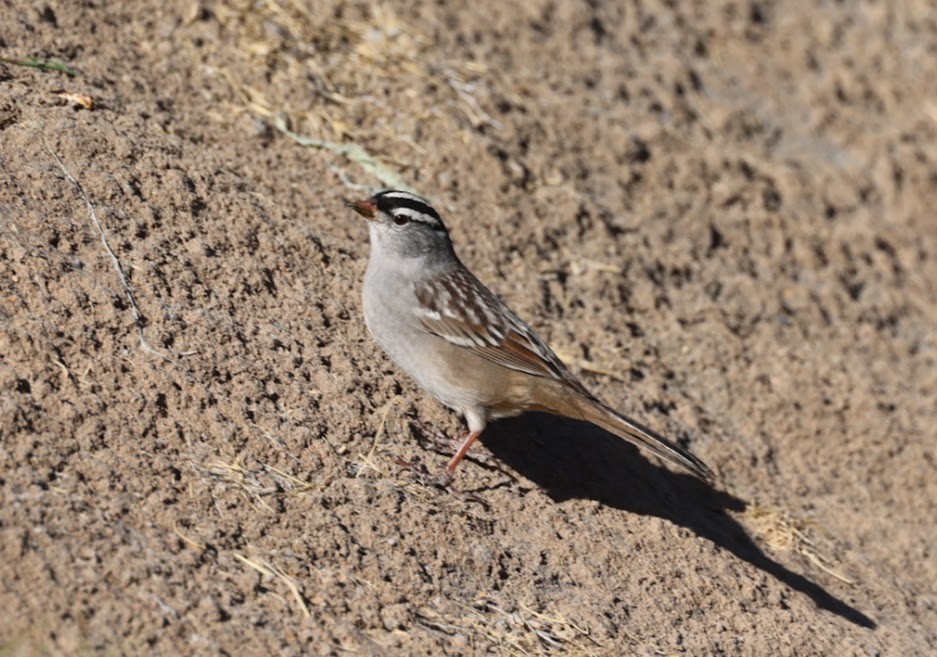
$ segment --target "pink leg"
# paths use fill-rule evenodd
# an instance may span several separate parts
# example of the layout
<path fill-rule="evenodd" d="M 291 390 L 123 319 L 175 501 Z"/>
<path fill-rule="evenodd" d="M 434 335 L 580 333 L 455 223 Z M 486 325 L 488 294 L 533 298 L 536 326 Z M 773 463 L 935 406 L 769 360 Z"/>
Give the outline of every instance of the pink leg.
<path fill-rule="evenodd" d="M 470 431 L 456 453 L 452 458 L 446 468 L 446 473 L 451 476 L 460 462 L 465 456 L 473 443 L 481 435 L 481 431 Z"/>

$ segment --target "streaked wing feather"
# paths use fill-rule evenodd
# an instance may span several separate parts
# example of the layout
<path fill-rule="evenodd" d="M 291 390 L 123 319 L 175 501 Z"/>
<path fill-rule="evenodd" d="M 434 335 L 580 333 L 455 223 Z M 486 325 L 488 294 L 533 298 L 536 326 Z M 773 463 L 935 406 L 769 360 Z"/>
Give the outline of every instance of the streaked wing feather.
<path fill-rule="evenodd" d="M 486 348 L 493 344 L 494 337 L 477 331 L 471 326 L 458 319 L 444 315 L 439 318 L 428 316 L 421 316 L 421 320 L 425 328 L 432 333 L 445 339 L 459 346 L 476 349 Z"/>
<path fill-rule="evenodd" d="M 420 305 L 418 313 L 426 330 L 456 345 L 470 349 L 481 356 L 499 365 L 533 375 L 563 380 L 581 389 L 580 385 L 549 347 L 518 317 L 467 270 L 456 270 L 443 277 L 417 285 L 415 292 Z"/>
<path fill-rule="evenodd" d="M 549 367 L 548 362 L 536 357 L 532 351 L 521 345 L 509 340 L 505 340 L 499 346 L 488 346 L 474 349 L 481 355 L 491 361 L 506 367 L 527 373 L 535 376 L 560 378 L 555 370 Z"/>

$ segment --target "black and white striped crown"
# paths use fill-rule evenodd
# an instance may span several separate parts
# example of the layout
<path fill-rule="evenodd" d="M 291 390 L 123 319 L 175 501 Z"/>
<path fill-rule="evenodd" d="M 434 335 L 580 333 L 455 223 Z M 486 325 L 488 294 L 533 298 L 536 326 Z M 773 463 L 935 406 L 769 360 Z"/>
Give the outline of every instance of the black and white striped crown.
<path fill-rule="evenodd" d="M 410 221 L 422 223 L 434 228 L 445 231 L 445 227 L 438 212 L 431 206 L 427 200 L 415 194 L 399 190 L 388 190 L 377 193 L 372 199 L 379 211 L 396 218 L 404 218 Z"/>

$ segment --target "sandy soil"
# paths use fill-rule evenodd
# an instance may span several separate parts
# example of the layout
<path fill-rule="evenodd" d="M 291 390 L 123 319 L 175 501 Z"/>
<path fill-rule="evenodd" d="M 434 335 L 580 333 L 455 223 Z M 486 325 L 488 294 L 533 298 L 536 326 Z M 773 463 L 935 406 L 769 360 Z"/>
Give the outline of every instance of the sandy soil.
<path fill-rule="evenodd" d="M 0 57 L 62 60 L 79 75 L 0 63 L 0 655 L 924 655 L 937 653 L 937 366 L 937 24 L 928 3 L 534 2 L 506 10 L 501 3 L 193 2 L 49 2 L 0 3 Z M 440 469 L 449 456 L 418 428 L 433 425 L 457 436 L 462 421 L 427 398 L 378 351 L 361 320 L 359 288 L 368 253 L 365 227 L 342 203 L 397 183 L 419 190 L 441 207 L 464 259 L 552 344 L 589 386 L 606 400 L 687 445 L 719 472 L 712 489 L 589 426 L 533 415 L 494 425 L 458 473 L 458 485 L 483 499 L 474 503 L 422 484 L 396 464 L 402 458 Z M 56 94 L 62 90 L 92 97 L 91 111 Z"/>

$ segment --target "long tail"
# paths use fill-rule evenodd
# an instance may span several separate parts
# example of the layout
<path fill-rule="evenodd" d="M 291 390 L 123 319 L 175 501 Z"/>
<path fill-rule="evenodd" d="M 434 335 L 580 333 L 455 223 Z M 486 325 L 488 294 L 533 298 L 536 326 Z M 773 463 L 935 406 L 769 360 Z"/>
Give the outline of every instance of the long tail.
<path fill-rule="evenodd" d="M 715 474 L 701 459 L 647 427 L 605 405 L 597 400 L 590 399 L 583 415 L 584 419 L 640 447 L 644 447 L 656 455 L 673 463 L 681 466 L 704 481 L 711 482 L 715 481 Z"/>

